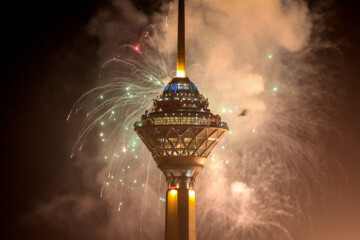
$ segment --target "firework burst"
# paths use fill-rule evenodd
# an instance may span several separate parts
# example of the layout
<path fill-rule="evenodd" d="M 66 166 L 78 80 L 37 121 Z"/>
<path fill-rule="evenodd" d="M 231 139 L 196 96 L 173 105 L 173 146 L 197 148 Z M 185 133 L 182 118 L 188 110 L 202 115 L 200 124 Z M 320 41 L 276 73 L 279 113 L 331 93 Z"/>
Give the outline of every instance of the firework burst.
<path fill-rule="evenodd" d="M 249 44 L 250 50 L 242 45 L 250 39 L 239 42 L 238 36 L 230 37 L 233 31 L 226 27 L 227 31 L 212 40 L 219 41 L 215 46 L 208 38 L 190 42 L 190 49 L 197 49 L 190 52 L 188 59 L 193 64 L 188 69 L 188 75 L 199 87 L 200 91 L 210 98 L 210 106 L 214 112 L 221 112 L 224 120 L 230 124 L 231 132 L 213 153 L 206 168 L 198 179 L 199 189 L 197 208 L 200 239 L 272 239 L 293 239 L 294 226 L 303 222 L 311 223 L 313 197 L 324 191 L 324 184 L 328 179 L 324 169 L 325 150 L 320 140 L 323 134 L 329 131 L 328 113 L 332 111 L 333 98 L 326 85 L 334 79 L 330 72 L 318 73 L 324 66 L 318 62 L 318 53 L 329 46 L 317 43 L 311 44 L 306 42 L 310 33 L 306 32 L 302 43 L 296 42 L 292 45 L 270 39 L 274 42 Z M 167 30 L 172 18 L 170 14 L 166 19 L 165 30 L 151 27 L 136 44 L 120 46 L 116 57 L 103 63 L 99 79 L 99 86 L 84 94 L 75 104 L 69 116 L 80 111 L 86 113 L 73 153 L 81 150 L 87 140 L 98 141 L 101 147 L 101 157 L 108 162 L 106 172 L 102 172 L 103 186 L 100 196 L 106 196 L 120 212 L 124 205 L 135 197 L 141 201 L 139 222 L 141 232 L 147 228 L 143 224 L 148 207 L 157 212 L 159 225 L 163 218 L 162 206 L 165 200 L 163 194 L 164 182 L 142 143 L 133 131 L 133 125 L 145 111 L 151 110 L 151 103 L 162 91 L 164 87 L 175 74 L 175 65 L 172 42 L 172 32 Z M 287 13 L 282 12 L 284 20 L 294 10 L 303 23 L 310 24 L 310 20 L 306 18 L 307 8 L 303 4 L 287 6 Z M 239 57 L 235 52 L 252 52 L 248 57 Z M 195 23 L 199 18 L 198 13 L 192 12 Z M 230 11 L 226 4 L 218 11 Z M 262 40 L 268 40 L 268 36 L 261 35 Z M 194 36 L 207 35 L 203 32 Z M 143 193 L 134 195 L 130 192 Z M 228 21 L 239 21 L 235 18 Z M 95 133 L 97 140 L 92 139 Z M 243 4 L 249 7 L 251 3 Z"/>

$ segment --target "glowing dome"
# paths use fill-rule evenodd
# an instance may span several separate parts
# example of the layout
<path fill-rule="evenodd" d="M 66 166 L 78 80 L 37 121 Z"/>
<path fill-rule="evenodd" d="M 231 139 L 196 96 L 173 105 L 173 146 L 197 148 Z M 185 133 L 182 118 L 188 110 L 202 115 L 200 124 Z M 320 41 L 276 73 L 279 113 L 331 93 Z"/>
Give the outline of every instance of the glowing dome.
<path fill-rule="evenodd" d="M 191 82 L 188 78 L 174 78 L 169 84 L 168 83 L 164 89 L 163 94 L 194 94 L 194 96 L 200 95 L 198 89 L 195 84 Z"/>

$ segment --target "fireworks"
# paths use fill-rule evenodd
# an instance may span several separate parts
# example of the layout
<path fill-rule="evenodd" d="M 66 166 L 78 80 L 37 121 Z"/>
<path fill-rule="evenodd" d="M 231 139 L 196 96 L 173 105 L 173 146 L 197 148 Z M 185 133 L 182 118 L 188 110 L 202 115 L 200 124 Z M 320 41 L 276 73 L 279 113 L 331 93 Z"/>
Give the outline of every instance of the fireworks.
<path fill-rule="evenodd" d="M 239 43 L 228 44 L 230 38 L 208 50 L 207 57 L 201 58 L 191 52 L 188 58 L 193 64 L 188 68 L 187 73 L 200 89 L 210 100 L 210 108 L 215 112 L 221 112 L 224 120 L 229 123 L 231 129 L 223 144 L 214 151 L 207 166 L 202 173 L 207 176 L 198 178 L 199 189 L 197 209 L 198 217 L 199 239 L 278 239 L 292 239 L 292 232 L 297 220 L 312 215 L 309 206 L 313 194 L 321 192 L 321 185 L 326 176 L 321 174 L 322 168 L 322 147 L 318 142 L 320 132 L 325 131 L 326 113 L 322 108 L 323 98 L 330 96 L 320 83 L 325 76 L 319 77 L 316 66 L 309 59 L 314 58 L 321 45 L 309 45 L 300 51 L 283 53 L 281 47 L 271 47 L 272 51 L 268 52 L 268 45 L 259 45 L 252 57 L 242 59 L 232 53 L 246 49 Z M 99 77 L 99 86 L 84 94 L 74 105 L 71 115 L 82 110 L 86 113 L 73 153 L 81 150 L 87 140 L 98 141 L 101 147 L 101 158 L 108 161 L 101 196 L 109 195 L 108 200 L 113 202 L 117 210 L 121 212 L 129 201 L 141 201 L 140 230 L 145 232 L 147 226 L 143 225 L 149 205 L 161 215 L 165 197 L 162 190 L 164 182 L 157 170 L 151 163 L 149 154 L 133 130 L 133 125 L 145 111 L 152 109 L 143 103 L 149 103 L 161 93 L 165 85 L 175 74 L 175 59 L 172 47 L 163 43 L 172 40 L 165 37 L 167 33 L 152 28 L 134 45 L 126 45 L 119 48 L 118 57 L 105 62 Z M 196 42 L 203 46 L 207 46 L 209 40 L 204 38 Z M 171 22 L 170 15 L 166 20 L 166 30 Z M 239 65 L 234 69 L 232 60 Z M 164 216 L 159 216 L 158 221 L 162 222 Z M 198 55 L 205 54 L 200 48 Z M 132 190 L 142 194 L 133 195 Z M 299 48 L 297 45 L 288 49 Z M 201 63 L 202 67 L 194 63 Z"/>

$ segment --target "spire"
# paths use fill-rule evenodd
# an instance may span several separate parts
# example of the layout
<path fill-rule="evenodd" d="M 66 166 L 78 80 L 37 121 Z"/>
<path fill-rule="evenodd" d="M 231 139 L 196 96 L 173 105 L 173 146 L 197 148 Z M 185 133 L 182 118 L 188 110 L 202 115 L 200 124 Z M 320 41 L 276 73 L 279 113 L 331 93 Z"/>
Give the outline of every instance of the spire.
<path fill-rule="evenodd" d="M 178 31 L 177 52 L 177 77 L 185 78 L 186 77 L 185 66 L 185 5 L 184 0 L 179 0 L 178 19 Z"/>

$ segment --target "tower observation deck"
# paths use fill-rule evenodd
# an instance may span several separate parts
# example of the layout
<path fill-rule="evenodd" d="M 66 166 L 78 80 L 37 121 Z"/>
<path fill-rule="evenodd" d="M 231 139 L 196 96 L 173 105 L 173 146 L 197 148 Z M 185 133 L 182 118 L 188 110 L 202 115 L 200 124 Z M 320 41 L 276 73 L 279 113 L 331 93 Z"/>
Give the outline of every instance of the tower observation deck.
<path fill-rule="evenodd" d="M 177 69 L 177 75 L 164 89 L 162 94 L 153 100 L 153 108 L 150 112 L 146 111 L 139 121 L 134 124 L 134 128 L 152 155 L 159 169 L 164 173 L 168 186 L 166 202 L 166 213 L 165 236 L 165 240 L 196 240 L 195 208 L 195 190 L 194 185 L 195 179 L 199 172 L 203 169 L 209 155 L 214 148 L 228 130 L 229 129 L 227 123 L 221 121 L 221 117 L 212 113 L 209 108 L 209 104 L 208 99 L 201 94 L 195 84 L 186 76 L 185 67 L 185 13 L 184 0 L 179 0 L 178 48 Z"/>

